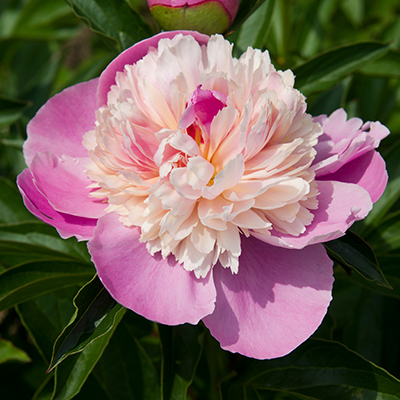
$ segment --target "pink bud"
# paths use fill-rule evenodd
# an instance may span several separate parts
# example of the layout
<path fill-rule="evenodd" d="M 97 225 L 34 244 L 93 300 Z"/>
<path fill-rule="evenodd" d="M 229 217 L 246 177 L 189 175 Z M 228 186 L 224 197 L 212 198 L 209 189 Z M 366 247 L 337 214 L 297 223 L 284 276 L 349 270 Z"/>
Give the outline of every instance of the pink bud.
<path fill-rule="evenodd" d="M 147 0 L 151 13 L 162 29 L 167 30 L 195 30 L 209 35 L 217 33 L 221 33 L 228 29 L 232 23 L 238 11 L 240 0 Z"/>

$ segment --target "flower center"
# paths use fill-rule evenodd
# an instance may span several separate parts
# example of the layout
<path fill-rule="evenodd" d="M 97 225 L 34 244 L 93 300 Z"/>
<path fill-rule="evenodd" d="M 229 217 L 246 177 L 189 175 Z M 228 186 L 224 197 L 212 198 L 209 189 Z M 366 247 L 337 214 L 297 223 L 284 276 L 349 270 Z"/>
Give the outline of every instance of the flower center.
<path fill-rule="evenodd" d="M 199 146 L 205 143 L 209 143 L 209 139 L 210 125 L 214 118 L 222 108 L 226 107 L 226 102 L 227 96 L 215 90 L 202 90 L 199 84 L 195 91 L 190 95 L 187 107 L 183 113 L 179 121 L 179 127 L 182 131 L 186 129 L 188 134 L 194 139 Z"/>

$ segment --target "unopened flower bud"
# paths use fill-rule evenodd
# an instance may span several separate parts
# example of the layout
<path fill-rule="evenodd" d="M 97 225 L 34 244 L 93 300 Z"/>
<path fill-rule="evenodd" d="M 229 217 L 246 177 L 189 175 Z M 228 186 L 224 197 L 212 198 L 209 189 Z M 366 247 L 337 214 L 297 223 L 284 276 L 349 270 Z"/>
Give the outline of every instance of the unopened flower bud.
<path fill-rule="evenodd" d="M 240 0 L 148 0 L 148 5 L 153 16 L 162 29 L 167 30 L 195 30 L 209 35 L 217 33 L 221 33 L 228 29 L 235 17 L 239 7 Z"/>

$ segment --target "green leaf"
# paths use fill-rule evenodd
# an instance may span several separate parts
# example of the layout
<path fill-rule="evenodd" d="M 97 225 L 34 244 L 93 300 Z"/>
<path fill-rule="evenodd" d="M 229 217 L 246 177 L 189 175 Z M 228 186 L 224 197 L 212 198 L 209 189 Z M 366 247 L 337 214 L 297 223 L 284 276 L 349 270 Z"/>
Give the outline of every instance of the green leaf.
<path fill-rule="evenodd" d="M 378 42 L 364 42 L 354 44 L 346 45 L 330 50 L 326 51 L 307 61 L 299 66 L 294 68 L 293 71 L 296 77 L 296 88 L 300 90 L 304 95 L 309 96 L 310 94 L 326 90 L 333 86 L 340 80 L 346 76 L 365 66 L 366 64 L 383 56 L 389 51 L 389 46 Z"/>
<path fill-rule="evenodd" d="M 130 321 L 129 318 L 134 312 L 127 312 L 115 332 L 102 357 L 97 364 L 93 372 L 100 385 L 104 388 L 108 395 L 110 400 L 154 400 L 161 399 L 160 382 L 160 378 L 156 368 L 148 354 L 133 331 L 136 320 Z"/>
<path fill-rule="evenodd" d="M 10 125 L 20 119 L 25 109 L 29 107 L 30 102 L 10 98 L 0 95 L 0 129 Z"/>
<path fill-rule="evenodd" d="M 137 42 L 153 35 L 151 29 L 146 25 L 138 14 L 134 12 L 124 0 L 67 0 L 71 5 L 77 14 L 79 16 L 87 21 L 93 30 L 117 41 L 120 45 L 122 50 L 131 46 Z"/>
<path fill-rule="evenodd" d="M 19 36 L 24 33 L 30 33 L 32 37 L 37 37 L 38 33 L 37 31 L 48 31 L 50 26 L 64 21 L 61 21 L 72 14 L 70 9 L 64 0 L 31 0 L 26 2 L 26 4 L 20 13 L 14 28 L 14 35 L 16 32 Z"/>
<path fill-rule="evenodd" d="M 117 317 L 124 308 L 113 299 L 106 290 L 97 276 L 96 276 L 79 291 L 74 300 L 76 311 L 68 326 L 64 330 L 55 343 L 51 362 L 49 366 L 49 372 L 67 357 L 72 354 L 81 352 L 91 343 L 99 339 L 113 329 Z"/>
<path fill-rule="evenodd" d="M 31 262 L 10 268 L 0 273 L 0 310 L 3 310 L 39 296 L 46 293 L 70 286 L 86 282 L 94 275 L 94 269 L 91 265 L 82 263 L 53 260 L 45 261 Z"/>
<path fill-rule="evenodd" d="M 341 6 L 343 11 L 346 15 L 347 17 L 355 27 L 359 27 L 362 23 L 364 18 L 364 0 L 342 0 L 341 2 Z"/>
<path fill-rule="evenodd" d="M 272 16 L 275 4 L 275 0 L 267 0 L 245 21 L 240 30 L 239 36 L 236 44 L 245 51 L 248 46 L 255 48 L 263 48 L 264 45 L 271 27 Z"/>
<path fill-rule="evenodd" d="M 159 325 L 160 336 L 162 345 L 163 369 L 163 391 L 164 399 L 185 400 L 187 397 L 187 391 L 194 378 L 199 361 L 203 350 L 205 333 L 204 329 L 201 325 L 195 326 L 185 324 L 180 326 L 174 327 Z"/>
<path fill-rule="evenodd" d="M 55 386 L 53 395 L 51 400 L 69 400 L 76 396 L 79 392 L 101 357 L 119 323 L 124 315 L 125 309 L 119 308 L 118 312 L 114 314 L 113 323 L 109 330 L 95 340 L 91 341 L 82 351 L 69 357 L 56 367 L 55 374 Z"/>
<path fill-rule="evenodd" d="M 0 177 L 0 223 L 10 223 L 31 220 L 37 220 L 26 208 L 23 203 L 21 195 L 17 189 L 15 184 L 6 178 Z"/>
<path fill-rule="evenodd" d="M 24 222 L 0 225 L 0 260 L 7 265 L 14 265 L 30 261 L 35 261 L 41 259 L 52 259 L 56 258 L 74 261 L 91 263 L 85 242 L 79 242 L 74 238 L 66 239 L 62 239 L 54 228 L 37 220 L 30 222 Z"/>
<path fill-rule="evenodd" d="M 343 327 L 345 343 L 347 346 L 368 360 L 377 364 L 382 363 L 382 343 L 385 338 L 385 332 L 383 323 L 384 311 L 384 298 L 379 293 L 364 289 L 358 291 L 358 295 L 350 307 L 346 301 L 342 306 L 352 311 L 349 315 L 346 325 Z"/>
<path fill-rule="evenodd" d="M 387 54 L 362 68 L 360 72 L 366 75 L 373 76 L 395 78 L 400 78 L 400 50 L 391 50 Z"/>
<path fill-rule="evenodd" d="M 30 357 L 22 350 L 14 346 L 12 342 L 5 340 L 0 338 L 0 364 L 8 361 L 27 362 L 31 361 Z"/>
<path fill-rule="evenodd" d="M 378 249 L 379 253 L 383 254 L 388 252 L 392 252 L 400 248 L 400 211 L 396 211 L 395 213 L 389 214 L 382 224 L 377 228 L 376 233 L 373 238 L 373 245 Z"/>
<path fill-rule="evenodd" d="M 302 57 L 306 59 L 316 54 L 321 47 L 326 35 L 325 30 L 326 27 L 331 25 L 332 17 L 337 7 L 337 2 L 330 0 L 313 0 L 306 5 L 304 17 L 294 24 L 295 33 L 294 34 L 297 38 L 296 43 L 294 48 L 299 50 Z"/>
<path fill-rule="evenodd" d="M 53 83 L 57 76 L 61 62 L 61 52 L 54 51 L 54 47 L 47 41 L 23 41 L 15 39 L 10 41 L 10 45 L 13 49 L 10 55 L 7 55 L 5 62 L 7 62 L 9 69 L 6 81 L 8 85 L 7 92 L 18 93 L 18 97 L 32 101 L 32 106 L 24 112 L 24 117 L 30 118 L 34 116 L 39 107 L 48 100 Z M 51 39 L 51 36 L 46 39 Z"/>
<path fill-rule="evenodd" d="M 345 78 L 334 87 L 327 91 L 319 94 L 312 101 L 308 102 L 307 107 L 307 112 L 312 115 L 316 116 L 318 115 L 325 114 L 329 115 L 333 112 L 339 108 L 343 106 L 349 90 L 351 84 L 353 80 L 351 76 Z"/>
<path fill-rule="evenodd" d="M 246 399 L 247 393 L 255 391 L 258 399 L 267 399 L 270 391 L 277 391 L 299 398 L 321 400 L 381 399 L 390 400 L 398 400 L 400 395 L 400 381 L 381 368 L 368 361 L 339 343 L 312 339 L 304 343 L 287 356 L 275 360 L 255 361 L 238 383 L 230 388 L 227 399 Z"/>
<path fill-rule="evenodd" d="M 62 0 L 25 0 L 27 1 L 17 3 L 8 1 L 2 3 L 8 3 L 3 11 L 0 10 L 0 38 L 9 40 L 12 39 L 24 39 L 29 41 L 34 39 L 45 40 L 63 39 L 71 37 L 77 31 L 73 28 L 76 24 L 76 19 L 71 11 L 70 7 Z"/>
<path fill-rule="evenodd" d="M 284 0 L 277 0 L 275 9 L 272 18 L 272 27 L 271 38 L 274 43 L 272 53 L 274 56 L 277 65 L 284 68 L 290 64 L 289 58 L 289 50 L 292 39 L 293 31 L 293 25 L 291 17 L 291 11 L 292 5 Z"/>
<path fill-rule="evenodd" d="M 54 342 L 65 327 L 69 322 L 75 311 L 72 301 L 80 286 L 73 286 L 67 288 L 48 293 L 17 306 L 17 311 L 22 323 L 45 362 L 48 365 L 51 358 Z"/>
<path fill-rule="evenodd" d="M 398 266 L 400 265 L 400 255 L 379 255 L 379 262 L 385 276 L 392 286 L 394 290 L 389 290 L 385 287 L 374 284 L 376 283 L 365 279 L 358 274 L 354 274 L 350 276 L 340 270 L 335 275 L 335 280 L 342 280 L 348 282 L 352 285 L 356 285 L 358 286 L 380 294 L 386 297 L 390 297 L 400 299 L 400 270 Z"/>
<path fill-rule="evenodd" d="M 400 320 L 396 318 L 399 301 L 384 295 L 384 288 L 358 277 L 365 284 L 356 285 L 350 281 L 345 273 L 341 271 L 335 275 L 335 282 L 333 290 L 333 301 L 330 306 L 329 311 L 335 322 L 333 337 L 372 362 L 384 367 L 388 371 L 398 377 L 399 373 L 399 366 L 400 348 L 397 344 L 400 331 Z M 386 273 L 387 265 L 382 262 L 382 266 Z M 385 291 L 391 294 L 395 291 Z M 369 289 L 366 284 L 371 284 Z"/>
<path fill-rule="evenodd" d="M 370 246 L 357 235 L 348 230 L 346 235 L 332 241 L 324 243 L 324 245 L 330 258 L 345 268 L 353 269 L 366 279 L 375 281 L 380 285 L 392 289 L 391 285 L 387 281 L 380 268 L 374 252 Z"/>
<path fill-rule="evenodd" d="M 241 1 L 238 11 L 238 12 L 231 26 L 228 30 L 229 33 L 234 31 L 238 29 L 244 22 L 248 18 L 252 15 L 251 14 L 257 10 L 257 8 L 261 6 L 265 0 L 247 0 L 245 1 Z"/>

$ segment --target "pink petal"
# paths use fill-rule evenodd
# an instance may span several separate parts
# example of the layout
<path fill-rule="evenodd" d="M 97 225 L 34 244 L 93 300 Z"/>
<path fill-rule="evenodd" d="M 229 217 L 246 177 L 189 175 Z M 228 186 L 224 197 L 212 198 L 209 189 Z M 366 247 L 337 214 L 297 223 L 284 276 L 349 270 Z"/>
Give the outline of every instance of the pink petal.
<path fill-rule="evenodd" d="M 180 33 L 184 35 L 191 35 L 201 44 L 207 44 L 209 37 L 194 31 L 172 31 L 170 32 L 163 32 L 137 43 L 123 52 L 111 62 L 101 74 L 97 94 L 97 103 L 99 107 L 105 105 L 107 102 L 107 96 L 112 85 L 115 85 L 115 81 L 116 73 L 124 70 L 125 65 L 131 65 L 137 62 L 147 54 L 150 47 L 154 47 L 156 48 L 159 41 L 164 38 L 172 38 Z"/>
<path fill-rule="evenodd" d="M 363 124 L 359 118 L 352 118 L 348 120 L 346 112 L 342 109 L 338 109 L 329 116 L 323 115 L 313 118 L 314 122 L 320 122 L 324 133 L 319 138 L 318 143 L 315 147 L 317 154 L 313 162 L 313 168 L 318 178 L 325 175 L 332 174 L 339 170 L 342 166 L 360 157 L 379 146 L 380 141 L 390 133 L 388 129 L 379 122 L 367 122 Z"/>
<path fill-rule="evenodd" d="M 96 92 L 99 79 L 97 78 L 87 82 L 81 83 L 66 89 L 48 100 L 39 110 L 35 116 L 30 122 L 27 127 L 28 138 L 23 147 L 25 159 L 28 167 L 36 153 L 41 152 L 50 151 L 57 156 L 64 154 L 74 157 L 87 157 L 87 150 L 82 144 L 83 135 L 88 131 L 94 129 L 95 121 L 95 112 L 97 109 L 96 96 Z"/>
<path fill-rule="evenodd" d="M 217 290 L 217 299 L 214 313 L 202 319 L 213 335 L 220 343 L 222 348 L 234 352 L 238 352 L 246 356 L 261 359 L 280 357 L 286 355 L 308 338 L 317 328 L 323 320 L 330 302 L 333 281 L 332 272 L 332 262 L 321 245 L 310 246 L 302 250 L 289 250 L 270 246 L 250 237 L 242 240 L 242 254 L 239 259 L 239 273 L 234 274 L 218 265 L 214 269 L 214 279 Z"/>
<path fill-rule="evenodd" d="M 209 134 L 211 122 L 221 109 L 222 110 L 226 104 L 226 98 L 227 96 L 212 90 L 202 90 L 199 84 L 195 91 L 191 95 L 189 99 L 189 105 L 183 113 L 179 122 L 179 129 L 185 129 L 195 122 L 195 116 L 203 124 Z"/>
<path fill-rule="evenodd" d="M 317 210 L 311 210 L 314 215 L 311 225 L 307 226 L 305 232 L 297 237 L 281 233 L 274 230 L 271 231 L 271 236 L 263 235 L 257 233 L 251 232 L 253 236 L 267 243 L 277 246 L 289 248 L 300 249 L 308 245 L 329 241 L 344 235 L 346 230 L 357 220 L 364 219 L 373 206 L 368 192 L 360 186 L 353 184 L 334 181 L 318 181 L 318 188 L 320 192 L 318 199 L 319 204 Z"/>
<path fill-rule="evenodd" d="M 320 178 L 322 180 L 331 180 L 356 184 L 367 190 L 370 195 L 372 202 L 375 203 L 381 196 L 386 186 L 388 178 L 385 162 L 379 153 L 373 150 L 346 164 L 333 174 L 326 175 Z"/>
<path fill-rule="evenodd" d="M 325 114 L 314 118 L 314 122 L 320 122 L 323 128 L 324 134 L 330 138 L 336 143 L 343 139 L 351 139 L 356 135 L 358 130 L 362 127 L 363 122 L 360 118 L 355 118 L 347 119 L 347 113 L 343 108 L 335 110 L 328 118 Z"/>
<path fill-rule="evenodd" d="M 193 272 L 188 272 L 171 257 L 164 260 L 158 252 L 155 256 L 150 256 L 145 244 L 139 243 L 140 231 L 137 227 L 128 228 L 120 223 L 118 215 L 113 212 L 100 218 L 93 239 L 87 244 L 100 278 L 109 292 L 118 302 L 149 319 L 165 324 L 174 325 L 188 322 L 194 325 L 207 314 L 213 313 L 216 293 L 211 273 L 204 279 L 196 279 Z"/>
<path fill-rule="evenodd" d="M 65 239 L 72 236 L 76 236 L 78 240 L 89 240 L 93 235 L 94 229 L 98 219 L 85 218 L 57 212 L 49 203 L 43 195 L 39 192 L 34 183 L 32 174 L 29 169 L 25 169 L 17 178 L 17 183 L 20 191 L 23 197 L 24 203 L 30 212 L 38 218 L 46 223 L 55 227 L 59 233 L 61 237 Z"/>
<path fill-rule="evenodd" d="M 57 211 L 77 216 L 93 218 L 98 218 L 103 214 L 107 204 L 98 199 L 88 196 L 92 190 L 87 188 L 92 182 L 84 173 L 85 168 L 84 164 L 90 163 L 90 159 L 78 159 L 67 156 L 58 159 L 53 153 L 46 152 L 44 153 L 39 153 L 32 159 L 31 169 L 37 189 L 41 192 L 53 208 Z"/>

